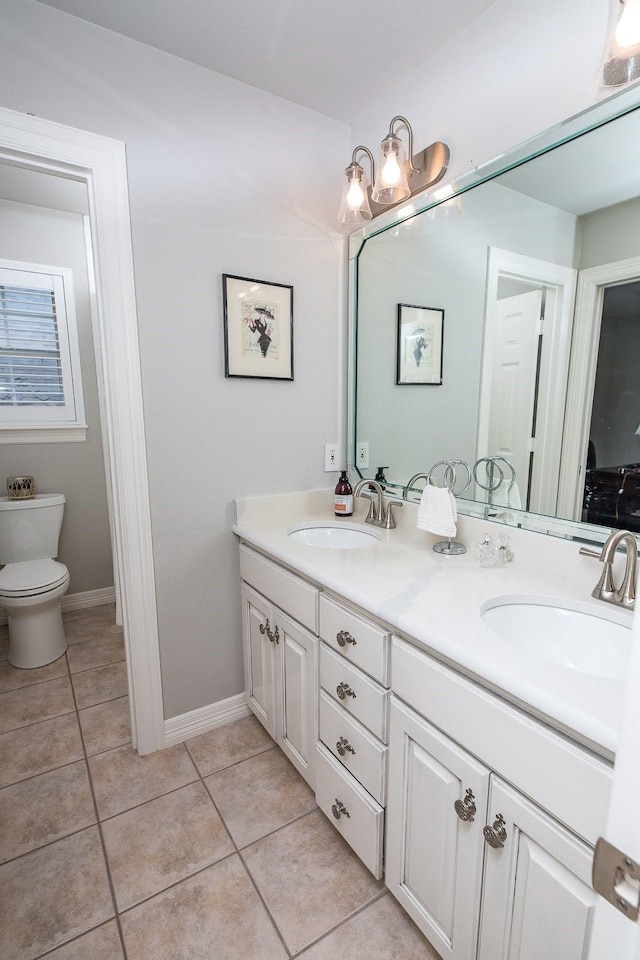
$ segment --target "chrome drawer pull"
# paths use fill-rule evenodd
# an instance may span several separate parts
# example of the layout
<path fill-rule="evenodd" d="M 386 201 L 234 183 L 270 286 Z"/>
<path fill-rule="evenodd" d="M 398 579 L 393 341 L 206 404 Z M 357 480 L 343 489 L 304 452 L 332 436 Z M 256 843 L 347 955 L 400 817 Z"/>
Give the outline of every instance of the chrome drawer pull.
<path fill-rule="evenodd" d="M 336 748 L 338 752 L 341 756 L 345 756 L 346 752 L 350 752 L 351 754 L 355 756 L 356 752 L 355 750 L 346 738 L 340 737 L 336 744 Z"/>
<path fill-rule="evenodd" d="M 334 803 L 331 808 L 333 816 L 336 820 L 340 819 L 342 815 L 350 819 L 350 814 L 344 804 L 337 797 Z"/>
<path fill-rule="evenodd" d="M 504 843 L 507 838 L 507 833 L 505 827 L 505 821 L 502 814 L 498 814 L 492 826 L 485 825 L 483 829 L 483 835 L 485 840 L 488 845 L 495 849 L 504 848 Z"/>
<path fill-rule="evenodd" d="M 336 639 L 339 646 L 343 648 L 348 644 L 356 645 L 356 640 L 348 631 L 344 630 L 340 630 L 336 635 Z"/>
<path fill-rule="evenodd" d="M 356 694 L 348 684 L 344 682 L 342 682 L 337 685 L 336 690 L 339 699 L 344 700 L 349 696 L 355 699 L 356 698 Z"/>
<path fill-rule="evenodd" d="M 473 822 L 476 812 L 476 806 L 474 800 L 474 795 L 470 787 L 466 792 L 464 800 L 458 799 L 455 801 L 454 806 L 455 811 L 460 820 L 467 822 Z"/>

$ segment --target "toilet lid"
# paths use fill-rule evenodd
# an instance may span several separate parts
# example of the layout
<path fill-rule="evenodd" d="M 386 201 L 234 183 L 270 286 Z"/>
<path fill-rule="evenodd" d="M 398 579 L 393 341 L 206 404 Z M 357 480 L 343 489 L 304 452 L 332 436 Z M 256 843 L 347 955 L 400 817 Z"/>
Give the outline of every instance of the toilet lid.
<path fill-rule="evenodd" d="M 51 559 L 42 559 L 9 564 L 0 570 L 0 595 L 9 596 L 23 596 L 54 589 L 63 582 L 68 575 L 66 565 Z"/>

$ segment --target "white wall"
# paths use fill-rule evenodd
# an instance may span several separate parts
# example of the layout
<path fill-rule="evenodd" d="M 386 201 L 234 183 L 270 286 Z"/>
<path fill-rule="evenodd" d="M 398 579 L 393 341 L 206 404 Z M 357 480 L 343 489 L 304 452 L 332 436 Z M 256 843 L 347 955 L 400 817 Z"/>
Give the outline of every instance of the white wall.
<path fill-rule="evenodd" d="M 343 240 L 335 233 L 335 181 L 348 150 L 348 130 L 342 124 L 28 0 L 0 0 L 0 98 L 2 105 L 126 141 L 148 455 L 165 715 L 169 717 L 238 694 L 243 688 L 237 546 L 230 530 L 232 497 L 325 486 L 321 443 L 337 439 L 341 424 Z M 224 379 L 221 276 L 224 272 L 294 285 L 295 382 Z"/>
<path fill-rule="evenodd" d="M 0 490 L 4 493 L 5 477 L 11 475 L 34 475 L 39 493 L 63 492 L 67 498 L 58 554 L 70 571 L 69 594 L 111 587 L 114 581 L 107 507 L 104 465 L 90 309 L 83 222 L 79 214 L 0 199 L 0 258 L 70 268 L 73 272 L 73 282 L 82 374 L 87 434 L 85 442 L 25 444 L 3 444 L 0 448 Z M 41 174 L 44 181 L 57 179 Z"/>
<path fill-rule="evenodd" d="M 599 96 L 595 78 L 604 51 L 610 0 L 498 0 L 459 35 L 444 42 L 441 50 L 401 85 L 392 85 L 386 98 L 378 102 L 352 127 L 352 146 L 362 143 L 373 149 L 387 132 L 389 122 L 396 113 L 406 116 L 414 128 L 414 146 L 417 151 L 437 139 L 448 143 L 452 152 L 449 175 L 456 176 L 591 105 Z"/>

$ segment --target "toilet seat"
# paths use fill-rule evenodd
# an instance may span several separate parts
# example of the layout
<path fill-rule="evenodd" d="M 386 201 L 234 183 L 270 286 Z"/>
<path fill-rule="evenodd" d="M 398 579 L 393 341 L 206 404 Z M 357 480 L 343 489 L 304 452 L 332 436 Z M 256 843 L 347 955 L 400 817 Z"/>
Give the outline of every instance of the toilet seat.
<path fill-rule="evenodd" d="M 0 597 L 10 598 L 29 597 L 46 593 L 55 589 L 65 582 L 69 575 L 66 565 L 51 559 L 42 559 L 8 564 L 0 570 Z"/>

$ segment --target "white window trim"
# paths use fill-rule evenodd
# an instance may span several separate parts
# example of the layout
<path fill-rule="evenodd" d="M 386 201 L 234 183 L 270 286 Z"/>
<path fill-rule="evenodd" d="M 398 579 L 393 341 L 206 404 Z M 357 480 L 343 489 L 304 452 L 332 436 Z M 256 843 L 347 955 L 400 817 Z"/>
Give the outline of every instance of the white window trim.
<path fill-rule="evenodd" d="M 60 282 L 56 285 L 62 287 L 64 315 L 64 329 L 59 328 L 59 337 L 66 345 L 66 349 L 61 349 L 66 406 L 73 410 L 73 418 L 54 420 L 38 420 L 9 423 L 0 421 L 0 444 L 15 443 L 80 442 L 86 440 L 87 427 L 85 416 L 80 356 L 72 270 L 70 268 L 0 259 L 0 268 L 38 275 L 49 275 Z"/>

